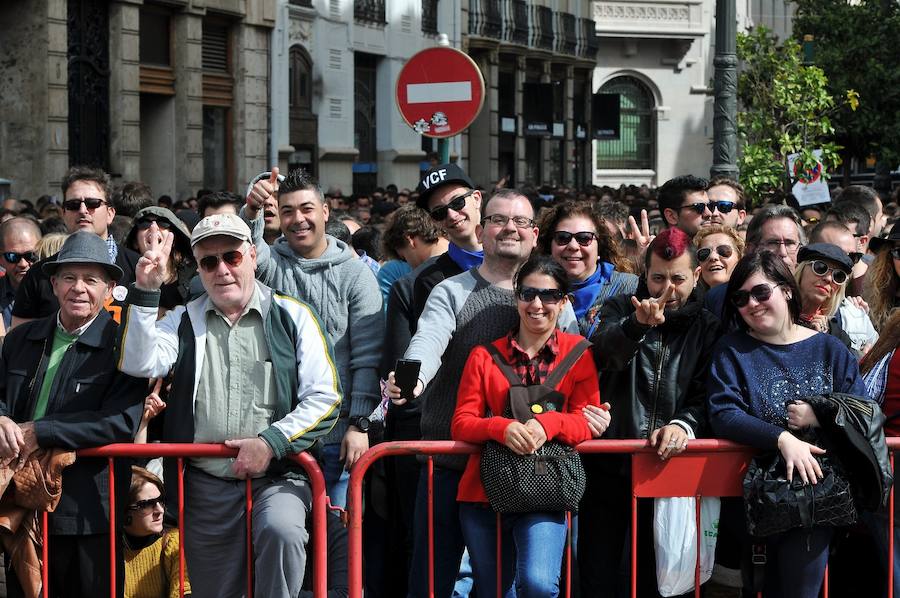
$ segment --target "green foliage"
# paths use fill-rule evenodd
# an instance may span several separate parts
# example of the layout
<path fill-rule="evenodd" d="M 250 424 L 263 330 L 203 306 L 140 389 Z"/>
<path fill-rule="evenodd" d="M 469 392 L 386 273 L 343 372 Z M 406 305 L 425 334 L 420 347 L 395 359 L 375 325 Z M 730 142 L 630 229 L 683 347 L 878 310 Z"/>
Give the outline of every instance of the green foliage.
<path fill-rule="evenodd" d="M 839 147 L 833 140 L 835 130 L 829 117 L 836 111 L 836 104 L 828 88 L 828 81 L 821 68 L 803 65 L 801 46 L 791 39 L 780 46 L 767 29 L 760 27 L 738 36 L 737 53 L 743 64 L 738 83 L 738 97 L 742 107 L 738 115 L 738 131 L 742 148 L 739 164 L 741 181 L 754 203 L 777 188 L 789 190 L 796 180 L 786 172 L 788 154 L 800 153 L 798 166 L 803 169 L 814 167 L 817 162 L 812 150 L 822 149 L 822 162 L 827 172 L 840 164 Z"/>
<path fill-rule="evenodd" d="M 872 155 L 896 165 L 900 158 L 900 61 L 896 34 L 900 31 L 900 3 L 888 0 L 859 0 L 851 3 L 846 0 L 798 0 L 794 28 L 797 36 L 813 35 L 814 61 L 827 74 L 830 93 L 835 97 L 842 96 L 847 88 L 858 91 L 859 109 L 855 110 L 850 104 L 839 107 L 833 116 L 836 141 L 847 148 L 846 155 L 861 158 Z"/>

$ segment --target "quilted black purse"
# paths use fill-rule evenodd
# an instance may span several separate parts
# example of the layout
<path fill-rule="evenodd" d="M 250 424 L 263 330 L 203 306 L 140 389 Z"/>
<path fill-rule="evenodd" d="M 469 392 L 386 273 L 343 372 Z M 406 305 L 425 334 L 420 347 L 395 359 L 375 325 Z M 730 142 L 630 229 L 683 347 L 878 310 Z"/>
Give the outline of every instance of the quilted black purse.
<path fill-rule="evenodd" d="M 586 486 L 586 474 L 579 454 L 567 444 L 549 440 L 532 455 L 518 455 L 501 443 L 488 441 L 483 448 L 480 464 L 481 480 L 491 507 L 499 513 L 519 513 L 553 511 L 577 511 Z M 591 343 L 582 339 L 550 373 L 542 385 L 525 386 L 493 344 L 485 346 L 511 385 L 505 416 L 515 418 L 523 423 L 534 416 L 535 412 L 562 410 L 566 398 L 554 389 Z"/>
<path fill-rule="evenodd" d="M 780 453 L 756 456 L 751 462 L 743 482 L 743 490 L 748 533 L 756 537 L 765 537 L 796 528 L 829 527 L 840 527 L 852 525 L 857 520 L 857 510 L 852 496 L 850 484 L 837 463 L 826 457 L 816 456 L 825 477 L 814 484 L 804 484 L 795 472 L 792 483 L 787 481 L 785 463 Z"/>

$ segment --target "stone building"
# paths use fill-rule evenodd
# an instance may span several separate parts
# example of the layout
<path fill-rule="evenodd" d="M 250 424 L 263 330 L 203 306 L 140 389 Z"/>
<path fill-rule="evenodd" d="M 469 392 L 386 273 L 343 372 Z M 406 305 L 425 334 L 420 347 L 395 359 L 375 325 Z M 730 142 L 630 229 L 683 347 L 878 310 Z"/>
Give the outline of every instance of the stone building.
<path fill-rule="evenodd" d="M 600 40 L 600 49 L 594 77 L 595 91 L 620 95 L 620 135 L 617 139 L 595 141 L 593 181 L 597 185 L 644 184 L 656 186 L 679 174 L 708 175 L 712 160 L 713 59 L 715 52 L 715 0 L 598 0 L 593 3 L 593 14 Z M 790 35 L 794 7 L 785 0 L 736 0 L 738 27 L 744 29 L 760 23 L 784 38 Z"/>
<path fill-rule="evenodd" d="M 437 150 L 437 142 L 417 135 L 401 118 L 395 102 L 395 82 L 404 62 L 416 52 L 436 44 L 439 32 L 447 35 L 452 46 L 467 52 L 481 68 L 487 88 L 486 100 L 480 116 L 467 131 L 451 140 L 451 153 L 478 183 L 486 186 L 507 174 L 511 183 L 570 183 L 589 180 L 590 148 L 583 125 L 588 103 L 596 45 L 587 0 L 408 0 L 389 3 L 381 0 L 279 0 L 272 56 L 272 134 L 270 151 L 283 167 L 303 166 L 314 172 L 325 185 L 341 187 L 344 192 L 369 190 L 377 185 L 415 186 L 429 152 Z M 524 84 L 532 81 L 555 84 L 553 128 L 534 137 L 526 137 L 522 114 Z"/>
<path fill-rule="evenodd" d="M 117 180 L 144 180 L 157 193 L 185 199 L 201 188 L 242 190 L 248 179 L 268 165 L 270 39 L 275 22 L 275 0 L 11 0 L 0 3 L 0 85 L 0 175 L 12 180 L 12 195 L 31 198 L 46 193 L 59 195 L 59 182 L 69 164 L 101 165 Z"/>

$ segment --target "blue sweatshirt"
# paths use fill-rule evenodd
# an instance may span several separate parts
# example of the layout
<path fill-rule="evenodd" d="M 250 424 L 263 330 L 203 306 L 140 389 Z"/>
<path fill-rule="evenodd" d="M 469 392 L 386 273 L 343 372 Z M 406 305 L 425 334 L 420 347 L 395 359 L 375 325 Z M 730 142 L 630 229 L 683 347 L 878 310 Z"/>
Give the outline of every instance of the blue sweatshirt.
<path fill-rule="evenodd" d="M 760 341 L 743 332 L 737 332 L 724 336 L 715 347 L 708 383 L 708 414 L 714 434 L 718 437 L 766 450 L 777 448 L 777 438 L 786 428 L 786 402 L 811 396 L 840 392 L 866 397 L 865 389 L 860 376 L 857 361 L 844 344 L 829 334 L 818 333 L 804 340 L 786 345 L 775 345 Z"/>

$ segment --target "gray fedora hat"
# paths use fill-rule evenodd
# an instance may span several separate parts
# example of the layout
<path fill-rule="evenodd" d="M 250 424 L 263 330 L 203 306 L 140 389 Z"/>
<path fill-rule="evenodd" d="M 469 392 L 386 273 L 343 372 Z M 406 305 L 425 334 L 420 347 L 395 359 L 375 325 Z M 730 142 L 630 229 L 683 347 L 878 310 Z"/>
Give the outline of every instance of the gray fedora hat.
<path fill-rule="evenodd" d="M 46 261 L 42 266 L 43 273 L 53 276 L 59 267 L 66 264 L 97 265 L 102 267 L 114 281 L 120 280 L 124 274 L 122 269 L 117 265 L 111 262 L 106 241 L 93 232 L 85 231 L 78 231 L 69 236 L 56 256 L 56 261 Z"/>

